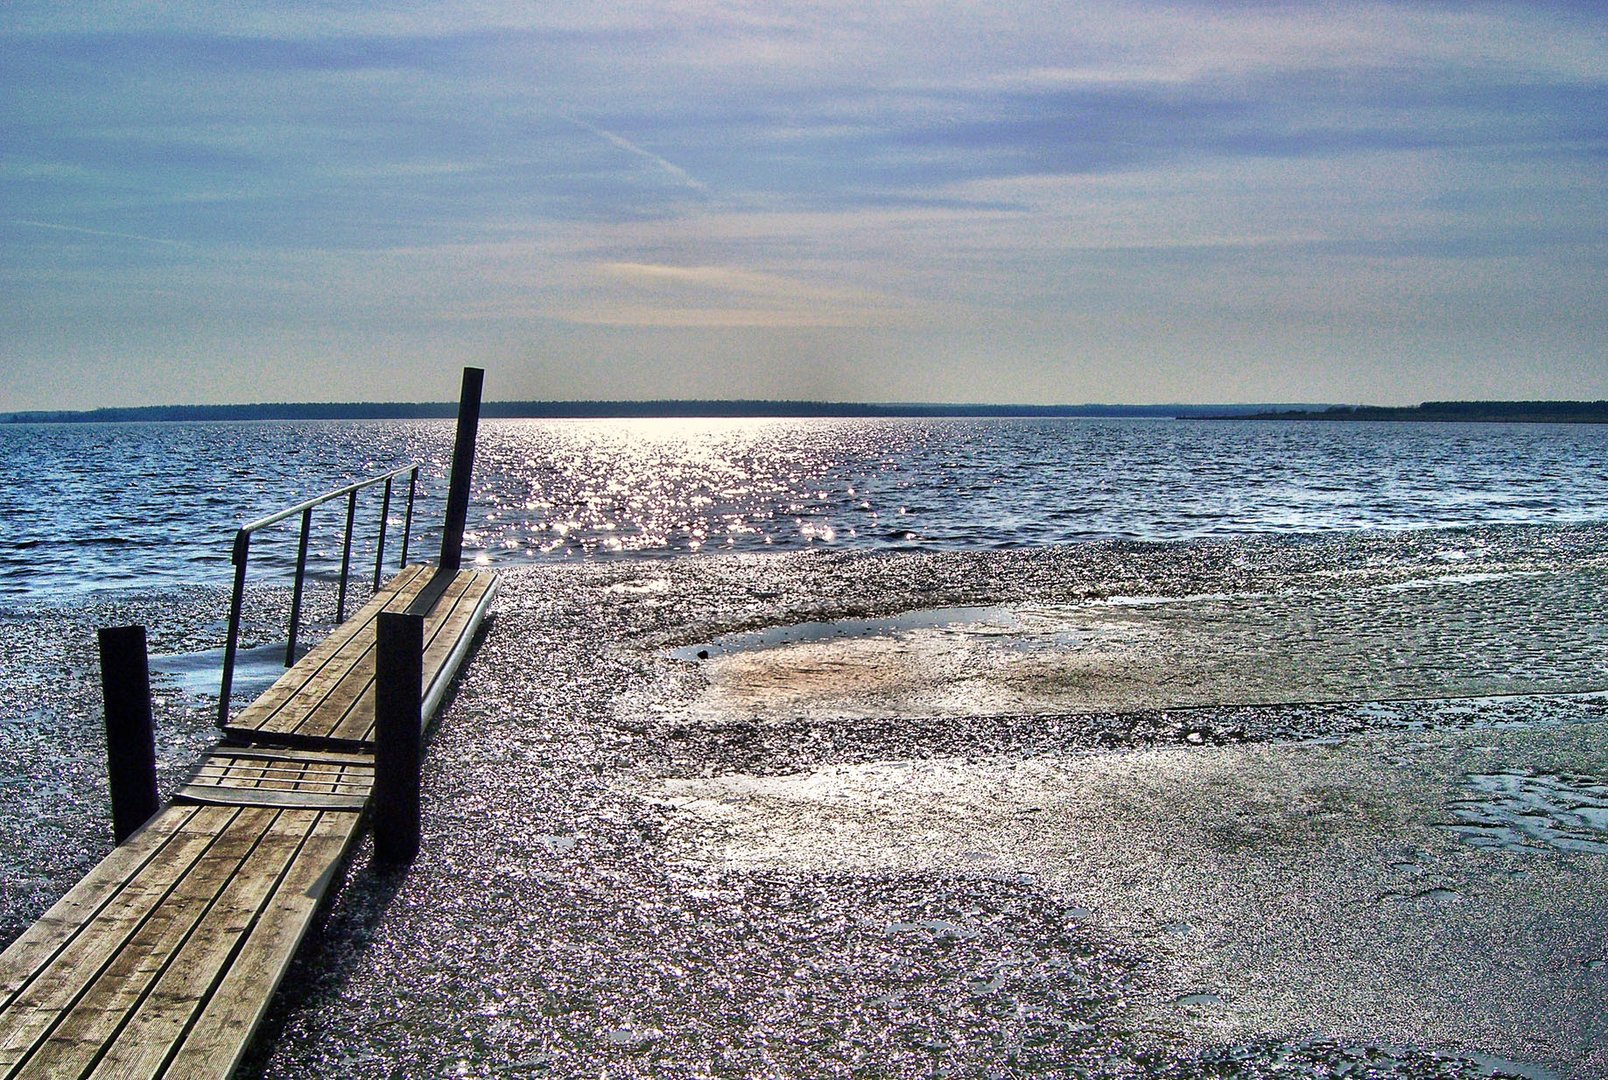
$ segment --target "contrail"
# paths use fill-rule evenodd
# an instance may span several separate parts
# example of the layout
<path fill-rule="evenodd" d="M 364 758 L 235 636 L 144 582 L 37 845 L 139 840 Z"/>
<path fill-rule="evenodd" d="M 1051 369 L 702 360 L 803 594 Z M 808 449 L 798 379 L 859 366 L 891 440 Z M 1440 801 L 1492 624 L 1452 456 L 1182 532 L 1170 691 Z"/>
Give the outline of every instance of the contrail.
<path fill-rule="evenodd" d="M 33 227 L 87 235 L 127 239 L 173 247 L 190 247 L 185 243 L 174 240 L 127 233 L 51 223 L 27 219 L 10 219 L 12 223 Z"/>
<path fill-rule="evenodd" d="M 685 170 L 662 157 L 649 151 L 614 133 L 571 116 L 563 117 L 573 124 L 603 139 L 620 149 L 649 161 L 691 189 L 707 194 L 708 190 L 707 186 L 693 177 Z"/>

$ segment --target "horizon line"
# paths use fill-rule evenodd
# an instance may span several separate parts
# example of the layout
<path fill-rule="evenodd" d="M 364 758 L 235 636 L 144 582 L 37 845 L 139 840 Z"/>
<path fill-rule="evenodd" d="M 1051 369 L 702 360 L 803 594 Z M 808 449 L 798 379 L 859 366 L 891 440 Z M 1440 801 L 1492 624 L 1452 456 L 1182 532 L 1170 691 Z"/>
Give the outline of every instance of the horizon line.
<path fill-rule="evenodd" d="M 1124 417 L 1219 418 L 1270 417 L 1387 418 L 1394 415 L 1431 414 L 1469 414 L 1477 412 L 1557 414 L 1569 410 L 1597 415 L 1608 411 L 1608 401 L 1576 399 L 1498 399 L 1425 401 L 1415 405 L 1395 406 L 1301 402 L 1167 403 L 1128 403 L 1096 402 L 1049 404 L 967 402 L 884 402 L 749 398 L 652 398 L 648 399 L 505 399 L 482 404 L 482 415 L 495 419 L 638 418 L 977 417 Z M 104 406 L 87 409 L 34 409 L 0 412 L 0 423 L 293 419 L 425 419 L 456 415 L 456 401 L 281 401 L 277 402 Z"/>

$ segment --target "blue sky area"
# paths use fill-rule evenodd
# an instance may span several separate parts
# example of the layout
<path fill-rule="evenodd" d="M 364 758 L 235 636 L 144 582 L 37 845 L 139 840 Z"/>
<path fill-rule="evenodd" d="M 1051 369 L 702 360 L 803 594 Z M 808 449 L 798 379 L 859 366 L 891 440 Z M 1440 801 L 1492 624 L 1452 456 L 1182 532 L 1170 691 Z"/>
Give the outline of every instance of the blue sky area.
<path fill-rule="evenodd" d="M 451 399 L 462 363 L 487 367 L 489 398 L 723 397 L 1026 402 L 1418 401 L 1425 398 L 1608 397 L 1608 6 L 1601 3 L 975 3 L 285 4 L 9 2 L 0 29 L 0 410 L 182 402 Z"/>

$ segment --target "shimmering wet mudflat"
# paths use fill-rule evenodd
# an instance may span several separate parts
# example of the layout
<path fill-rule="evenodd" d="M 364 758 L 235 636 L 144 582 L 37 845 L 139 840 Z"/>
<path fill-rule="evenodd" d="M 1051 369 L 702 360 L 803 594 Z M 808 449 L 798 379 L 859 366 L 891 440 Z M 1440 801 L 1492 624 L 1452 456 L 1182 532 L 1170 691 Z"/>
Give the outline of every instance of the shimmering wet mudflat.
<path fill-rule="evenodd" d="M 1066 605 L 1027 604 L 929 609 L 880 618 L 803 623 L 734 634 L 674 651 L 678 659 L 704 661 L 707 686 L 696 708 L 710 717 L 856 716 L 1095 712 L 1123 709 L 1362 701 L 1517 693 L 1567 692 L 1591 684 L 1608 652 L 1593 576 L 1516 568 L 1470 573 L 1441 572 L 1403 579 L 1394 568 L 1308 581 L 1303 588 L 1182 596 L 1099 596 Z"/>
<path fill-rule="evenodd" d="M 1608 530 L 1585 526 L 1168 545 L 1098 544 L 1015 553 L 749 556 L 604 563 L 511 570 L 494 620 L 429 748 L 424 853 L 405 877 L 376 877 L 361 853 L 338 894 L 320 948 L 300 960 L 249 1071 L 257 1075 L 680 1076 L 1596 1076 L 1608 1071 L 1607 702 L 1600 588 L 1608 568 Z"/>
<path fill-rule="evenodd" d="M 1534 730 L 1368 734 L 1331 742 L 1142 749 L 834 765 L 803 774 L 663 780 L 638 789 L 678 811 L 677 856 L 691 865 L 737 872 L 844 874 L 970 872 L 1031 881 L 1094 935 L 1124 944 L 1145 958 L 1144 985 L 1127 1019 L 1205 1045 L 1246 1043 L 1268 1032 L 1322 1032 L 1395 1045 L 1417 1043 L 1540 1063 L 1592 1052 L 1608 1038 L 1604 943 L 1604 791 L 1577 771 L 1603 776 L 1605 724 L 1593 721 L 1537 737 Z M 1003 992 L 1024 970 L 1007 956 L 973 974 Z M 978 933 L 982 912 L 946 932 Z M 889 935 L 919 932 L 919 924 L 889 924 Z M 1517 804 L 1508 788 L 1538 793 Z"/>

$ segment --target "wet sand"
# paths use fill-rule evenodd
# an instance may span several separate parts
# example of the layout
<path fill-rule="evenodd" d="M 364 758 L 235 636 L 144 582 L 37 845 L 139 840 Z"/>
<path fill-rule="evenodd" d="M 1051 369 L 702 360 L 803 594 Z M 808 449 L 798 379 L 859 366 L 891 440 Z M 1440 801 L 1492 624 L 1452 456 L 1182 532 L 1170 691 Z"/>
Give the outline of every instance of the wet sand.
<path fill-rule="evenodd" d="M 516 569 L 428 749 L 424 851 L 406 876 L 376 876 L 360 850 L 318 942 L 297 963 L 247 1075 L 688 1076 L 1596 1076 L 1608 1071 L 1608 803 L 1602 617 L 1596 604 L 1608 559 L 1603 529 L 1583 528 L 1194 545 L 1099 545 L 975 555 L 708 557 Z M 864 627 L 859 624 L 930 608 L 980 608 L 1016 622 Z M 773 633 L 758 650 L 727 635 L 845 619 L 853 633 Z M 189 715 L 175 690 L 167 714 Z"/>

